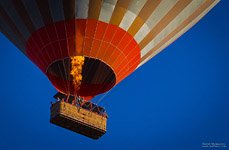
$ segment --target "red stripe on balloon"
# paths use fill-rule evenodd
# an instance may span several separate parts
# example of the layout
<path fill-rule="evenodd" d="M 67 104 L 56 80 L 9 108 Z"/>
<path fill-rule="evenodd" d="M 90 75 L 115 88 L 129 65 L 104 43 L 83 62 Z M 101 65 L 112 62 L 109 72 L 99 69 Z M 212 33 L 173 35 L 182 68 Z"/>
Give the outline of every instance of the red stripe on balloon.
<path fill-rule="evenodd" d="M 77 55 L 84 55 L 90 57 L 96 58 L 104 62 L 113 69 L 116 75 L 116 84 L 120 82 L 124 78 L 134 71 L 140 62 L 140 49 L 137 43 L 131 35 L 122 29 L 117 26 L 105 23 L 97 20 L 91 19 L 78 19 L 74 20 L 62 21 L 50 24 L 35 31 L 27 41 L 26 46 L 26 52 L 31 60 L 45 73 L 49 65 L 58 60 Z M 52 80 L 55 82 L 58 82 L 57 78 Z M 60 89 L 60 86 L 55 88 Z"/>

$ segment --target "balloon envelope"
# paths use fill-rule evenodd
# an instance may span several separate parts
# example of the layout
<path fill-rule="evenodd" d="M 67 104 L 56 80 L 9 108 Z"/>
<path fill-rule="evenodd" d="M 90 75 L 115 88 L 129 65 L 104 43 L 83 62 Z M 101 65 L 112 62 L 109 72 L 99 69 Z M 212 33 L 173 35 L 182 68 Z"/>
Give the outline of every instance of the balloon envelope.
<path fill-rule="evenodd" d="M 33 62 L 37 65 L 40 69 L 49 79 L 58 91 L 68 94 L 74 95 L 78 95 L 89 98 L 107 91 L 117 84 L 179 37 L 203 17 L 210 9 L 218 3 L 218 0 L 102 0 L 5 0 L 0 0 L 0 31 L 10 40 Z M 75 56 L 84 56 L 84 63 L 82 66 L 82 80 L 78 89 L 74 88 L 73 79 L 70 72 L 72 68 L 71 58 Z"/>

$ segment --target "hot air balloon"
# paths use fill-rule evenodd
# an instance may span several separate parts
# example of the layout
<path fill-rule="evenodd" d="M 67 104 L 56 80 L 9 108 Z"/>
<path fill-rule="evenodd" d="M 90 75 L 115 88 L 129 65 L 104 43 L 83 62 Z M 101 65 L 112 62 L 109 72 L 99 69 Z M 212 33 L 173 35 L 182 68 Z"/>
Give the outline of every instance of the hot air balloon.
<path fill-rule="evenodd" d="M 220 0 L 0 0 L 0 31 L 46 75 L 58 92 L 55 96 L 59 101 L 51 106 L 51 122 L 77 132 L 96 139 L 103 135 L 106 131 L 106 123 L 107 117 L 103 108 L 94 104 L 89 101 L 95 96 L 107 92 L 138 68 L 148 61 L 174 41 L 189 29 L 211 10 Z"/>

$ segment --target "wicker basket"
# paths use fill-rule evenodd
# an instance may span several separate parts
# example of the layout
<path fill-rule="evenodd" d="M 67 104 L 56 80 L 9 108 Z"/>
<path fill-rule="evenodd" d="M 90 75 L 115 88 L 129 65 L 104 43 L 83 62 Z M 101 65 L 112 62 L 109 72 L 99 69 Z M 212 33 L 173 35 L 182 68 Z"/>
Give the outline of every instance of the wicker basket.
<path fill-rule="evenodd" d="M 106 133 L 106 127 L 107 117 L 96 113 L 68 103 L 66 102 L 60 101 L 53 104 L 52 103 L 51 109 L 51 113 L 50 122 L 54 124 L 73 131 L 81 134 L 94 139 L 97 139 Z"/>

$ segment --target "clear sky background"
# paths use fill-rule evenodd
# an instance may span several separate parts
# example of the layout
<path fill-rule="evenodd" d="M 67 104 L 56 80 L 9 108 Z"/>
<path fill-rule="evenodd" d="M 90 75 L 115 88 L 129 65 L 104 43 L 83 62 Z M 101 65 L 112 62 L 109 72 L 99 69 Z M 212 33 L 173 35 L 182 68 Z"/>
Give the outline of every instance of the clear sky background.
<path fill-rule="evenodd" d="M 151 60 L 132 74 L 112 90 L 99 105 L 105 106 L 109 116 L 107 132 L 100 140 L 93 140 L 49 123 L 50 104 L 56 91 L 43 73 L 11 43 L 4 35 L 0 34 L 0 114 L 0 150 L 13 150 L 17 149 L 30 150 L 51 150 L 49 149 L 62 150 L 72 149 L 95 150 L 125 149 L 138 150 L 142 149 L 151 150 L 202 150 L 201 144 L 211 142 L 225 143 L 229 150 L 229 35 L 229 0 L 223 0 L 197 24 L 180 38 Z"/>

